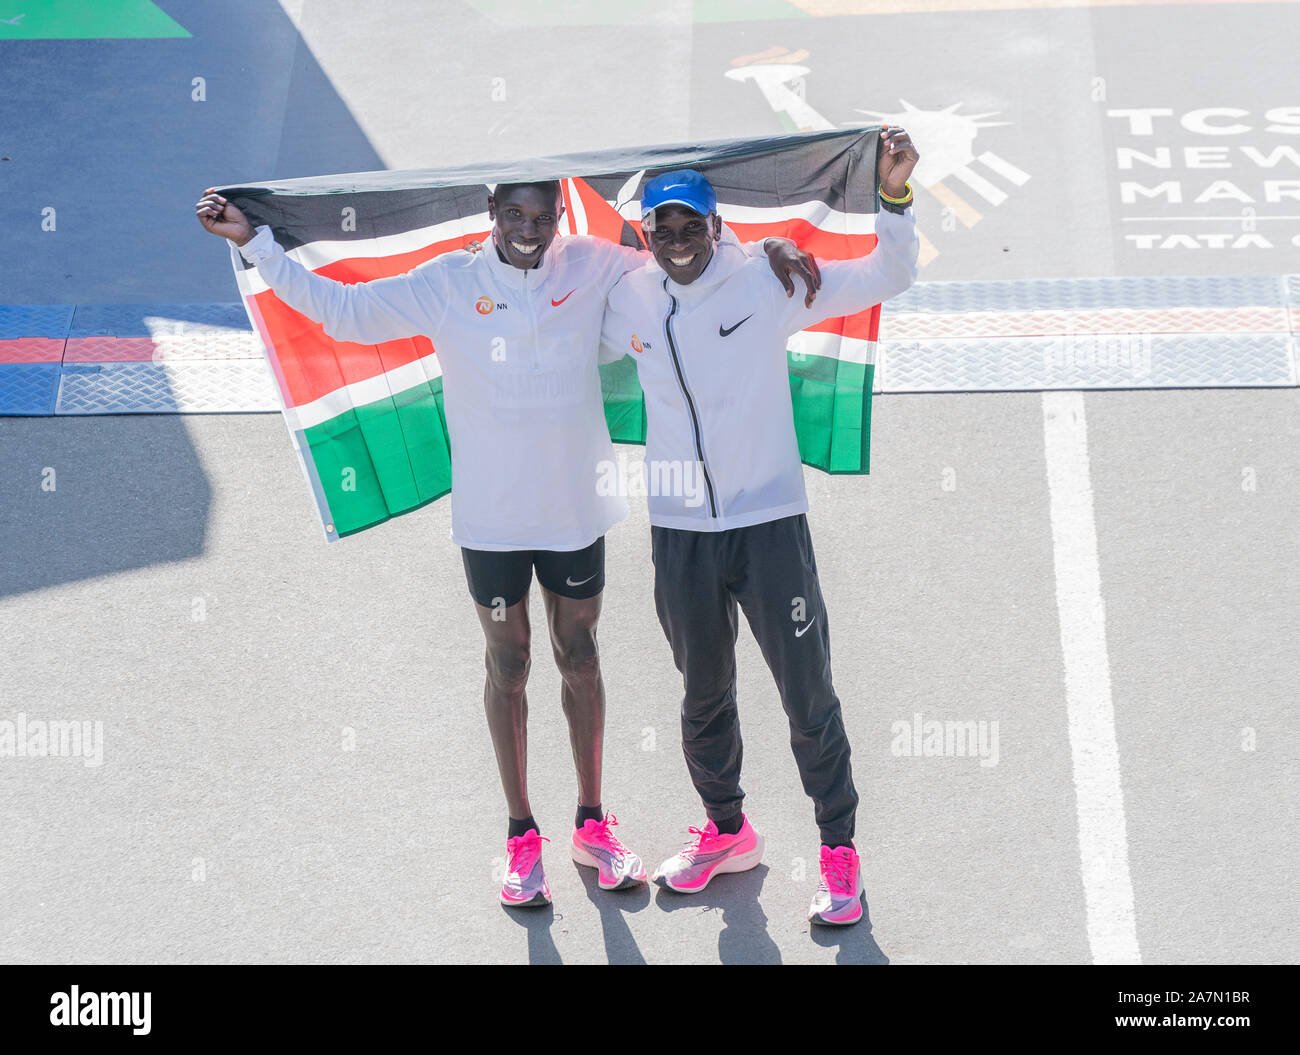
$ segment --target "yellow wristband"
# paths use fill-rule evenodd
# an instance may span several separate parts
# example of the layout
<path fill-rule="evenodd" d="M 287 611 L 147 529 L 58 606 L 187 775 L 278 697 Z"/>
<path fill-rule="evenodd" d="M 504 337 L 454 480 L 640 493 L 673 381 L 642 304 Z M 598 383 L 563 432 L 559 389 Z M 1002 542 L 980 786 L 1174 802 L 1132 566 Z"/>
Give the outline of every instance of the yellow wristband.
<path fill-rule="evenodd" d="M 902 204 L 911 200 L 913 195 L 912 189 L 909 182 L 904 181 L 907 192 L 904 196 L 897 198 L 891 197 L 884 193 L 883 188 L 883 184 L 878 184 L 878 192 L 880 198 L 893 204 Z"/>

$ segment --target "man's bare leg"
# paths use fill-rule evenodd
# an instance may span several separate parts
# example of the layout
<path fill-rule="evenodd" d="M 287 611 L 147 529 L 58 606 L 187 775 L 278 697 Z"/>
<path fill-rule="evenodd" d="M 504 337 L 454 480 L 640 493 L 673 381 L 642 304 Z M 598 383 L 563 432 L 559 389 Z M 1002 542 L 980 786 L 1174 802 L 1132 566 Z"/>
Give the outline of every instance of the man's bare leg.
<path fill-rule="evenodd" d="M 578 780 L 580 806 L 599 807 L 601 800 L 602 757 L 605 710 L 605 693 L 600 670 L 596 636 L 596 628 L 601 608 L 602 595 L 584 599 L 564 597 L 542 587 L 553 652 L 562 680 L 561 702 L 569 726 L 571 746 Z"/>
<path fill-rule="evenodd" d="M 527 701 L 525 688 L 530 668 L 530 630 L 527 594 L 515 605 L 502 609 L 490 608 L 475 604 L 486 640 L 484 706 L 510 817 L 519 820 L 531 817 L 531 811 L 527 791 Z"/>

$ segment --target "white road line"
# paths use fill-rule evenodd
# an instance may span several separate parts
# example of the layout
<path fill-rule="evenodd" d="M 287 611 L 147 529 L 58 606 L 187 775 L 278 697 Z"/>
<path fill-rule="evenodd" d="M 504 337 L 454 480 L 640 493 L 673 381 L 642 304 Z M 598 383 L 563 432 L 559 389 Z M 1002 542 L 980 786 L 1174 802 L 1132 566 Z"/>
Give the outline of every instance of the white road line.
<path fill-rule="evenodd" d="M 990 203 L 994 205 L 1000 205 L 1007 199 L 1008 195 L 999 188 L 967 166 L 960 166 L 952 170 L 952 174 Z"/>
<path fill-rule="evenodd" d="M 1218 222 L 1229 221 L 1240 222 L 1241 216 L 1176 216 L 1168 215 L 1166 216 L 1120 217 L 1122 222 L 1136 222 L 1151 221 L 1168 223 L 1172 222 L 1195 221 L 1214 221 Z M 1289 221 L 1300 220 L 1300 215 L 1267 215 L 1263 216 L 1255 215 L 1251 220 L 1280 220 Z"/>
<path fill-rule="evenodd" d="M 985 165 L 1009 181 L 1019 186 L 1023 186 L 1029 179 L 1029 175 L 1004 159 L 990 151 L 984 151 L 978 157 Z"/>
<path fill-rule="evenodd" d="M 1140 963 L 1111 690 L 1104 611 L 1101 593 L 1083 392 L 1061 391 L 1042 393 L 1044 433 L 1057 594 L 1080 851 L 1089 943 L 1094 963 Z"/>

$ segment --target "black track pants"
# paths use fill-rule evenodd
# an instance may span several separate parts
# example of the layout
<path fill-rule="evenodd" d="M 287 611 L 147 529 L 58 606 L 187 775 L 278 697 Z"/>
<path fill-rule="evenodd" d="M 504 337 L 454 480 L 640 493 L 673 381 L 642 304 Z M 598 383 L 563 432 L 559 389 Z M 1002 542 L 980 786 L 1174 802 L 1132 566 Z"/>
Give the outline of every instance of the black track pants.
<path fill-rule="evenodd" d="M 812 798 L 823 844 L 846 844 L 852 839 L 858 798 L 851 776 L 850 750 L 830 672 L 828 624 L 805 515 L 800 515 L 718 533 L 651 527 L 657 613 L 685 682 L 681 716 L 683 747 L 689 772 L 709 817 L 716 821 L 733 817 L 741 810 L 744 797 L 740 784 L 742 744 L 736 701 L 735 644 L 738 632 L 737 605 L 742 609 L 777 684 L 790 727 L 791 745 L 806 793 Z"/>

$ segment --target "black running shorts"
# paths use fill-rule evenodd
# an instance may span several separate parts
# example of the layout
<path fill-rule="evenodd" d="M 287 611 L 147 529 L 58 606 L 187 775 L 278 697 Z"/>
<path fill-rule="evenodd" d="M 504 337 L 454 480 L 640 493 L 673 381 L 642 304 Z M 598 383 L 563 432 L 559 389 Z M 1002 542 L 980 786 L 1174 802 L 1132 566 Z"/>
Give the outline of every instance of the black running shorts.
<path fill-rule="evenodd" d="M 541 585 L 555 594 L 576 599 L 588 599 L 603 591 L 605 546 L 603 536 L 585 549 L 574 551 L 528 550 L 496 551 L 475 550 L 461 547 L 469 591 L 476 604 L 487 607 L 513 606 L 524 598 L 530 585 L 534 566 Z"/>

